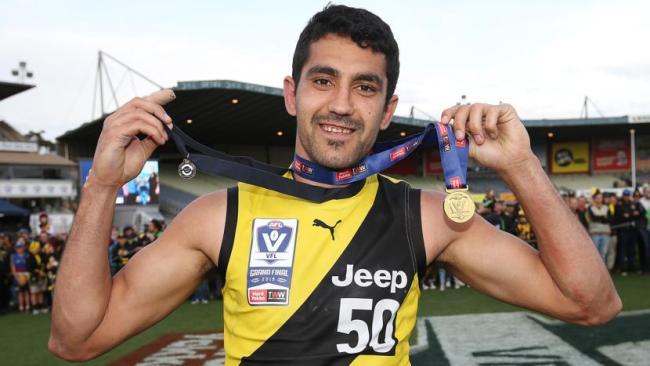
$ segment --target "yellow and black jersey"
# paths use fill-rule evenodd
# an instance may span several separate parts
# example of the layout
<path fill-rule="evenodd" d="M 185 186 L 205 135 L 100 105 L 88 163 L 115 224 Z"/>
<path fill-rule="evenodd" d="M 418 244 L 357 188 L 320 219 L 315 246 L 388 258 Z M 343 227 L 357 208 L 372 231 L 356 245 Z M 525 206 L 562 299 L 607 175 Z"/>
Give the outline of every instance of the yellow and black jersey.
<path fill-rule="evenodd" d="M 224 303 L 226 365 L 409 365 L 409 339 L 415 324 L 419 294 L 419 280 L 427 267 L 421 227 L 420 192 L 407 184 L 379 175 L 373 175 L 366 180 L 329 191 L 329 199 L 321 203 L 314 203 L 243 183 L 228 190 L 228 205 L 225 232 L 218 265 L 225 272 Z"/>

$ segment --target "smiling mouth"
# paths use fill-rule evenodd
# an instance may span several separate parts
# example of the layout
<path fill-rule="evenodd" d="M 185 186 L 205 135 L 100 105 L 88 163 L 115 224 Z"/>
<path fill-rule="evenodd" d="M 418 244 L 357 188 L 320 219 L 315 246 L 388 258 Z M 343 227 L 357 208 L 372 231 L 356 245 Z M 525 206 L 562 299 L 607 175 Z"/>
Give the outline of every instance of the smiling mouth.
<path fill-rule="evenodd" d="M 336 125 L 320 123 L 319 125 L 325 132 L 337 134 L 346 135 L 353 133 L 356 129 L 353 129 Z"/>

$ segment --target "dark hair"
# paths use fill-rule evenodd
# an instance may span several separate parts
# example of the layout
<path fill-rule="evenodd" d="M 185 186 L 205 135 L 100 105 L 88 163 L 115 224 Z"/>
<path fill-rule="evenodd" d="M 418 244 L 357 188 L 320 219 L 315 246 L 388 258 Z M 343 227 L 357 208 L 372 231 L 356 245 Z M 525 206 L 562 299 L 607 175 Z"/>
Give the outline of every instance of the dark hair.
<path fill-rule="evenodd" d="M 399 51 L 397 43 L 388 24 L 376 15 L 364 9 L 350 7 L 342 5 L 334 5 L 328 4 L 324 9 L 313 16 L 300 34 L 294 53 L 292 67 L 292 76 L 297 86 L 299 82 L 302 69 L 309 56 L 310 45 L 328 34 L 333 34 L 349 38 L 362 48 L 369 48 L 374 52 L 384 53 L 386 62 L 387 88 L 386 104 L 394 93 L 399 75 Z"/>

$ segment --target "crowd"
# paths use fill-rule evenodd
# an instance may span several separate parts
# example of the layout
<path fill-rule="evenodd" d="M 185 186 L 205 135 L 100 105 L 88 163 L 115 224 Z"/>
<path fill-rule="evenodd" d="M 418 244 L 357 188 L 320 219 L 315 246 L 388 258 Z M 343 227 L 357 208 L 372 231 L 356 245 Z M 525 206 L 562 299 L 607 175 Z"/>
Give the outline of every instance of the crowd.
<path fill-rule="evenodd" d="M 49 312 L 61 256 L 67 239 L 67 233 L 54 234 L 49 223 L 47 214 L 43 213 L 39 218 L 39 232 L 31 233 L 26 229 L 22 229 L 15 233 L 0 233 L 0 312 L 11 310 L 36 314 Z M 108 248 L 108 256 L 111 273 L 115 274 L 125 265 L 133 255 L 160 236 L 165 226 L 163 222 L 156 220 L 151 220 L 141 232 L 128 225 L 121 230 L 115 227 L 112 229 L 110 242 Z"/>
<path fill-rule="evenodd" d="M 562 196 L 568 206 L 590 235 L 595 246 L 610 271 L 626 276 L 629 272 L 650 273 L 650 186 L 646 186 L 643 190 L 638 189 L 633 191 L 624 188 L 619 196 L 613 192 L 602 192 L 596 189 L 591 196 L 577 195 L 573 192 L 565 192 Z M 497 199 L 494 190 L 489 190 L 481 202 L 476 204 L 476 212 L 491 224 L 500 229 L 518 237 L 535 247 L 537 246 L 534 230 L 526 218 L 524 211 L 516 201 L 507 202 Z M 464 283 L 448 272 L 442 265 L 434 263 L 428 270 L 422 286 L 425 290 L 438 288 L 442 291 L 449 287 L 458 288 L 464 286 Z"/>
<path fill-rule="evenodd" d="M 628 189 L 623 190 L 620 196 L 610 192 L 603 192 L 596 190 L 591 197 L 583 196 L 567 195 L 565 199 L 570 208 L 591 236 L 595 246 L 610 270 L 625 276 L 630 272 L 643 273 L 650 273 L 650 187 L 645 187 L 643 193 L 639 189 L 632 191 Z"/>
<path fill-rule="evenodd" d="M 589 196 L 570 193 L 562 194 L 565 202 L 591 236 L 594 244 L 610 271 L 626 276 L 629 272 L 650 273 L 650 186 L 642 190 L 624 190 L 620 193 L 595 191 Z M 46 213 L 39 216 L 39 231 L 34 233 L 24 229 L 14 233 L 0 233 L 0 312 L 13 309 L 34 314 L 47 313 L 51 305 L 53 291 L 60 260 L 67 238 L 67 233 L 53 234 Z M 516 201 L 507 202 L 497 199 L 495 192 L 491 190 L 486 193 L 484 199 L 476 205 L 476 212 L 496 227 L 520 238 L 533 246 L 537 245 L 534 232 L 523 211 Z M 130 258 L 161 235 L 165 228 L 165 222 L 152 220 L 140 231 L 130 226 L 112 229 L 108 251 L 110 270 L 113 275 L 127 264 Z M 442 265 L 435 263 L 429 269 L 422 283 L 422 289 L 435 289 L 458 288 L 464 286 L 463 282 L 448 272 Z M 191 298 L 191 304 L 206 303 L 210 297 L 219 298 L 222 281 L 218 271 L 213 270 Z"/>

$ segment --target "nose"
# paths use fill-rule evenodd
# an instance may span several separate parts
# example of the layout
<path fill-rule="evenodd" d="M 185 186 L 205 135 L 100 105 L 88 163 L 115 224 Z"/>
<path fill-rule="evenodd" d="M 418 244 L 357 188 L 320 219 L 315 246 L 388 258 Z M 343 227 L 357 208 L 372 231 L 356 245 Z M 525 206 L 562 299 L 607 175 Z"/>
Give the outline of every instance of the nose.
<path fill-rule="evenodd" d="M 341 86 L 336 88 L 333 95 L 329 105 L 329 112 L 340 115 L 353 115 L 354 109 L 351 99 L 351 93 L 349 89 L 345 86 Z"/>

